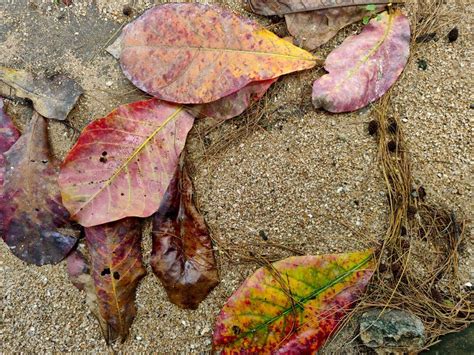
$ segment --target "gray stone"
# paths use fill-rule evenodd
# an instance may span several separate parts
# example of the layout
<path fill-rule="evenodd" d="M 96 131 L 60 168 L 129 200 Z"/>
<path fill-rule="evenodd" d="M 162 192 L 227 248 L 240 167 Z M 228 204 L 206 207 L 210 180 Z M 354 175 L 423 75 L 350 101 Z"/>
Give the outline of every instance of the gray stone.
<path fill-rule="evenodd" d="M 386 309 L 381 315 L 382 309 L 372 309 L 362 315 L 360 321 L 360 336 L 363 342 L 366 346 L 371 348 L 378 354 L 396 354 L 415 353 L 422 349 L 425 339 L 425 330 L 423 324 L 419 318 L 407 312 L 393 309 Z"/>

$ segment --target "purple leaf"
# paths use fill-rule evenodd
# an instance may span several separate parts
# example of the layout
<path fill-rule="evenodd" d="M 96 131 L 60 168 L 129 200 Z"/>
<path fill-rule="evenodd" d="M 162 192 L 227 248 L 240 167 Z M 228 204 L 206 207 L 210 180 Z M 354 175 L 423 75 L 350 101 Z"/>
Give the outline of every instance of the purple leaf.
<path fill-rule="evenodd" d="M 407 62 L 409 54 L 410 33 L 409 20 L 399 10 L 389 14 L 386 12 L 380 15 L 380 19 L 372 19 L 359 35 L 349 37 L 336 49 L 330 53 L 325 62 L 325 69 L 330 73 L 323 76 L 314 82 L 312 95 L 313 105 L 317 108 L 322 108 L 334 113 L 354 111 L 361 108 L 381 97 L 395 82 L 403 70 Z"/>

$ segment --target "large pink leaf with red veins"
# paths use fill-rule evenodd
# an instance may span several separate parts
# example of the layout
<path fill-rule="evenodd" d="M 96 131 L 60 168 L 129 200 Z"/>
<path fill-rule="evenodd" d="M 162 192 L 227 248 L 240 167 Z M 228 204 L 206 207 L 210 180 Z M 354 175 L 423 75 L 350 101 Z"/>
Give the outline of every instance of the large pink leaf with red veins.
<path fill-rule="evenodd" d="M 187 135 L 195 119 L 180 106 L 153 99 L 121 106 L 105 117 L 94 121 L 86 127 L 64 161 L 61 170 L 59 181 L 64 205 L 69 210 L 72 218 L 84 226 L 94 226 L 130 216 L 147 217 L 154 213 L 159 207 L 162 198 L 175 171 L 180 153 L 184 146 Z"/>
<path fill-rule="evenodd" d="M 147 11 L 137 19 L 125 27 L 122 34 L 120 60 L 123 72 L 138 88 L 158 98 L 172 102 L 191 104 L 209 103 L 236 92 L 251 82 L 271 79 L 292 72 L 311 68 L 317 64 L 316 59 L 312 54 L 297 47 L 260 26 L 256 23 L 214 5 L 206 5 L 195 3 L 173 3 L 157 6 Z"/>
<path fill-rule="evenodd" d="M 272 267 L 261 268 L 248 278 L 229 299 L 218 315 L 213 337 L 214 349 L 226 354 L 252 354 L 256 353 L 275 354 L 314 354 L 338 326 L 345 315 L 360 297 L 374 270 L 374 263 L 371 250 L 353 253 L 312 256 L 291 257 L 272 264 Z"/>
<path fill-rule="evenodd" d="M 47 120 L 35 112 L 26 131 L 5 154 L 5 172 L 2 195 L 0 197 L 0 214 L 4 231 L 2 237 L 14 255 L 27 262 L 39 265 L 56 263 L 62 260 L 76 244 L 76 238 L 67 235 L 61 229 L 69 227 L 68 212 L 62 205 L 57 181 L 58 173 L 58 162 L 50 155 L 47 132 Z"/>
<path fill-rule="evenodd" d="M 380 14 L 380 19 L 372 19 L 359 35 L 349 37 L 336 49 L 330 53 L 325 62 L 325 68 L 329 73 L 316 80 L 313 85 L 312 101 L 316 108 L 323 108 L 331 112 L 344 112 L 353 111 L 361 108 L 381 97 L 395 82 L 405 67 L 409 56 L 410 28 L 408 18 L 398 11 Z"/>

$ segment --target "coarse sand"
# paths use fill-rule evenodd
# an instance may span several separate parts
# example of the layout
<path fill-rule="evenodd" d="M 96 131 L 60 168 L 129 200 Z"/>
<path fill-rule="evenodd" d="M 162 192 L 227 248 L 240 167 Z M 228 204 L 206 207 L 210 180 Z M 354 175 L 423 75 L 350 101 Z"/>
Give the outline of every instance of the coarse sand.
<path fill-rule="evenodd" d="M 255 263 L 243 263 L 234 256 L 231 260 L 218 250 L 220 245 L 232 245 L 243 250 L 253 250 L 270 259 L 289 256 L 295 253 L 269 245 L 281 245 L 306 254 L 318 254 L 353 251 L 373 246 L 383 237 L 387 221 L 386 193 L 376 158 L 377 148 L 374 138 L 367 134 L 367 124 L 372 118 L 370 107 L 354 113 L 334 115 L 313 109 L 311 103 L 311 83 L 324 72 L 316 69 L 281 78 L 252 112 L 263 114 L 262 119 L 245 134 L 230 140 L 219 149 L 210 149 L 224 137 L 237 136 L 250 118 L 244 115 L 229 121 L 212 130 L 206 122 L 198 122 L 191 132 L 188 147 L 198 204 L 215 238 L 221 282 L 196 311 L 183 310 L 168 302 L 163 288 L 148 266 L 148 276 L 139 285 L 136 302 L 138 311 L 128 340 L 117 349 L 127 354 L 142 351 L 163 353 L 209 351 L 215 318 L 225 301 L 246 277 L 259 266 Z M 472 220 L 473 203 L 472 188 L 473 84 L 472 80 L 473 6 L 450 1 L 443 8 L 459 15 L 458 22 L 437 29 L 437 40 L 421 44 L 392 92 L 393 114 L 401 116 L 416 185 L 424 185 L 428 199 Z M 85 90 L 85 95 L 71 114 L 68 125 L 53 121 L 49 123 L 50 139 L 55 156 L 62 159 L 77 138 L 78 132 L 93 119 L 101 117 L 118 105 L 147 97 L 127 82 L 115 60 L 103 51 L 109 40 L 129 18 L 122 14 L 122 7 L 130 2 L 134 17 L 153 4 L 149 1 L 74 1 L 72 6 L 66 7 L 55 2 L 27 1 L 9 2 L 0 4 L 0 65 L 25 68 L 33 71 L 62 72 L 76 79 Z M 86 305 L 84 296 L 68 280 L 64 263 L 54 266 L 37 267 L 25 264 L 11 254 L 4 243 L 0 243 L 0 261 L 2 308 L 0 339 L 2 353 L 59 351 L 108 352 L 96 321 Z M 460 270 L 464 283 L 474 279 L 473 241 L 471 233 L 460 261 Z M 235 1 L 222 1 L 222 5 L 256 19 L 282 36 L 287 34 L 282 24 L 249 14 Z M 344 30 L 315 53 L 323 58 L 348 35 L 361 29 L 358 23 Z M 8 100 L 9 112 L 22 130 L 32 110 Z M 456 42 L 448 43 L 446 35 L 455 24 L 461 34 Z M 143 240 L 144 260 L 148 265 L 150 253 L 150 237 Z M 427 61 L 426 71 L 419 68 L 418 60 Z"/>

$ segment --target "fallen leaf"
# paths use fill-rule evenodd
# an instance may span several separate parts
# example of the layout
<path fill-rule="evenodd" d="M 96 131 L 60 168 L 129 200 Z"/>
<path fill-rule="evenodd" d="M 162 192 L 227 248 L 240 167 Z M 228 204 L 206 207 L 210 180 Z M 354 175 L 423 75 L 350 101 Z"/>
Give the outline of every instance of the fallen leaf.
<path fill-rule="evenodd" d="M 315 353 L 339 324 L 341 320 L 361 295 L 375 268 L 371 250 L 360 252 L 315 256 L 291 257 L 272 264 L 271 268 L 261 268 L 248 278 L 229 299 L 218 316 L 213 337 L 214 349 L 223 353 L 260 353 L 305 354 Z"/>
<path fill-rule="evenodd" d="M 45 117 L 60 120 L 65 120 L 77 101 L 79 97 L 83 92 L 82 88 L 73 80 L 63 75 L 59 74 L 49 77 L 42 75 L 36 75 L 23 70 L 18 70 L 4 67 L 0 67 L 0 95 L 8 97 L 13 97 L 26 98 L 32 101 L 35 109 L 38 113 Z"/>
<path fill-rule="evenodd" d="M 339 30 L 352 23 L 362 20 L 365 16 L 369 16 L 372 14 L 381 12 L 385 9 L 385 5 L 376 6 L 374 10 L 370 11 L 363 6 L 351 6 L 321 10 L 286 14 L 285 18 L 288 30 L 298 41 L 304 49 L 314 50 L 328 41 L 337 34 Z"/>
<path fill-rule="evenodd" d="M 91 272 L 95 288 L 100 316 L 108 325 L 102 329 L 108 343 L 113 342 L 119 338 L 123 341 L 128 337 L 130 327 L 136 314 L 135 299 L 136 289 L 140 280 L 145 276 L 146 270 L 142 264 L 141 245 L 141 220 L 137 218 L 127 218 L 122 220 L 93 227 L 85 228 L 86 245 L 90 255 Z"/>
<path fill-rule="evenodd" d="M 6 151 L 17 141 L 20 135 L 19 132 L 14 125 L 10 117 L 5 112 L 4 102 L 2 98 L 0 98 L 0 159 Z"/>
<path fill-rule="evenodd" d="M 0 198 L 0 208 L 4 231 L 3 238 L 13 254 L 24 261 L 38 265 L 49 264 L 54 264 L 62 260 L 71 250 L 75 246 L 77 239 L 71 236 L 60 233 L 60 229 L 69 227 L 68 212 L 62 205 L 57 180 L 58 173 L 57 162 L 50 154 L 47 133 L 47 124 L 46 119 L 36 113 L 34 113 L 27 130 L 5 154 L 5 163 L 4 192 Z"/>
<path fill-rule="evenodd" d="M 177 166 L 179 156 L 184 146 L 187 135 L 193 124 L 194 118 L 180 106 L 152 99 L 121 106 L 105 117 L 94 121 L 85 128 L 62 164 L 59 180 L 64 206 L 71 212 L 71 218 L 88 227 L 105 223 L 131 216 L 148 217 L 158 210 L 162 198 Z"/>
<path fill-rule="evenodd" d="M 20 135 L 19 132 L 14 125 L 10 117 L 6 113 L 4 107 L 4 101 L 0 97 L 0 195 L 3 196 L 3 186 L 5 170 L 5 159 L 3 154 L 10 149 L 10 148 L 18 139 Z M 0 208 L 0 235 L 4 236 L 3 235 L 3 224 L 4 222 L 3 209 Z M 0 201 L 3 199 L 0 197 Z"/>
<path fill-rule="evenodd" d="M 86 258 L 83 252 L 78 249 L 71 252 L 66 259 L 67 263 L 67 272 L 70 280 L 76 288 L 85 292 L 86 296 L 86 303 L 89 308 L 98 321 L 105 339 L 110 339 L 117 335 L 110 333 L 111 328 L 107 326 L 107 322 L 102 317 L 99 310 L 97 294 L 95 290 L 94 281 L 91 274 L 90 261 L 88 257 Z"/>
<path fill-rule="evenodd" d="M 409 54 L 410 34 L 409 19 L 398 11 L 389 14 L 385 12 L 380 15 L 380 19 L 372 19 L 359 35 L 348 37 L 340 46 L 330 53 L 325 62 L 325 68 L 329 73 L 316 80 L 313 85 L 312 101 L 316 108 L 323 108 L 331 112 L 347 112 L 356 110 L 363 107 L 381 97 L 395 82 L 403 70 L 407 62 Z"/>
<path fill-rule="evenodd" d="M 236 92 L 220 99 L 206 104 L 194 105 L 188 108 L 188 111 L 196 117 L 211 117 L 217 120 L 226 120 L 238 116 L 248 108 L 250 104 L 259 100 L 266 92 L 273 83 L 279 78 L 269 79 L 269 80 L 253 82 Z"/>
<path fill-rule="evenodd" d="M 236 92 L 251 82 L 272 79 L 291 72 L 312 68 L 317 62 L 316 57 L 284 40 L 253 22 L 214 5 L 206 5 L 195 3 L 171 3 L 152 8 L 124 28 L 122 35 L 120 60 L 123 72 L 138 88 L 158 98 L 172 102 L 191 104 L 209 103 Z"/>
<path fill-rule="evenodd" d="M 387 4 L 387 0 L 342 0 L 336 1 L 314 0 L 307 0 L 303 1 L 299 0 L 247 0 L 249 6 L 252 11 L 258 14 L 269 16 L 277 15 L 281 16 L 286 14 L 311 11 L 316 10 L 321 10 L 335 8 L 340 8 L 349 6 L 383 4 Z M 402 3 L 406 0 L 397 0 L 390 3 Z"/>
<path fill-rule="evenodd" d="M 171 301 L 181 307 L 195 309 L 198 305 L 219 282 L 218 275 L 209 232 L 203 217 L 195 207 L 193 199 L 193 186 L 182 157 L 180 163 L 164 197 L 160 208 L 153 217 L 153 248 L 150 262 L 154 272 L 160 279 Z"/>

